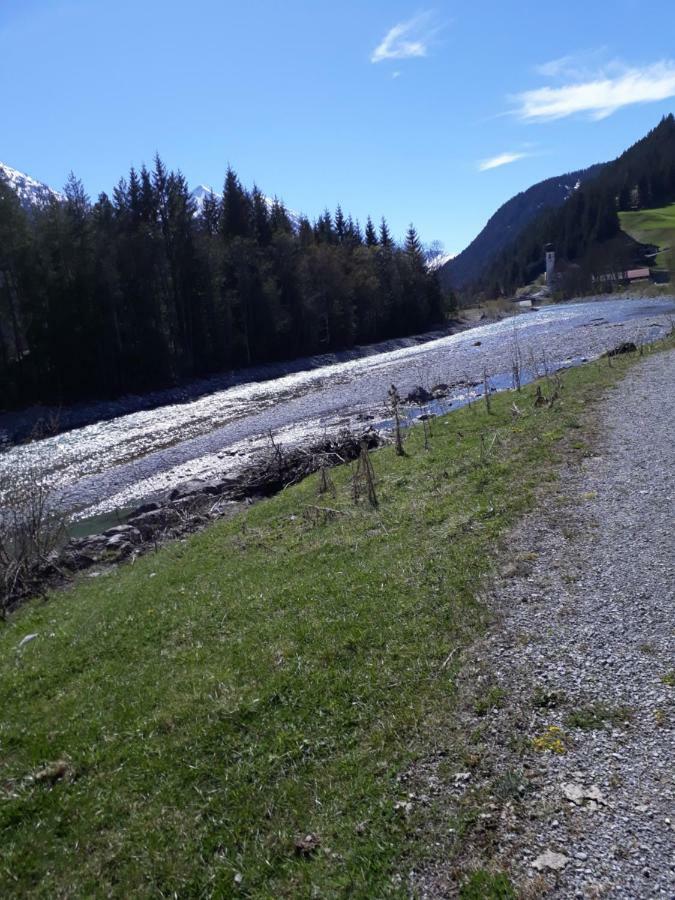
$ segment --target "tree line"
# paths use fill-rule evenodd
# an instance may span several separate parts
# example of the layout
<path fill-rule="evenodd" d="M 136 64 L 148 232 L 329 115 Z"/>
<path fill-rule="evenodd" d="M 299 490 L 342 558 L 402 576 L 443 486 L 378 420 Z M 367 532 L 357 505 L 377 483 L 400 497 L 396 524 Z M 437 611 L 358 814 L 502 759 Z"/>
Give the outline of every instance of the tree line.
<path fill-rule="evenodd" d="M 37 402 L 60 403 L 140 392 L 244 366 L 346 348 L 428 329 L 443 320 L 444 302 L 435 274 L 429 273 L 420 241 L 412 225 L 402 246 L 396 244 L 384 219 L 377 228 L 369 217 L 364 229 L 338 207 L 333 216 L 327 211 L 312 223 L 304 216 L 294 222 L 281 201 L 269 201 L 256 187 L 246 191 L 232 168 L 227 171 L 222 197 L 208 194 L 198 208 L 181 173 L 169 171 L 158 156 L 152 168 L 132 169 L 108 197 L 104 192 L 91 204 L 80 181 L 71 174 L 62 199 L 24 209 L 9 184 L 0 180 L 0 408 L 15 408 Z"/>

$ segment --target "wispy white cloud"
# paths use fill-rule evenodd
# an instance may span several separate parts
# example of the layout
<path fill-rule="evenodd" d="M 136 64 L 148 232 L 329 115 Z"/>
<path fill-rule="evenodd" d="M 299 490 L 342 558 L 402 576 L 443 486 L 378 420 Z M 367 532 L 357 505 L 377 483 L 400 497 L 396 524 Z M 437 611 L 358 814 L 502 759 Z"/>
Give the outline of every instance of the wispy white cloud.
<path fill-rule="evenodd" d="M 570 67 L 574 65 L 575 61 L 574 57 L 570 56 L 564 56 L 534 67 L 535 71 L 539 74 L 545 77 L 555 77 L 569 72 Z"/>
<path fill-rule="evenodd" d="M 666 60 L 643 67 L 626 67 L 616 62 L 590 77 L 558 86 L 546 86 L 518 94 L 514 98 L 516 116 L 525 122 L 545 122 L 585 113 L 593 120 L 604 119 L 625 106 L 661 101 L 675 96 L 675 62 Z M 570 57 L 547 63 L 549 73 L 568 71 Z"/>
<path fill-rule="evenodd" d="M 433 24 L 433 15 L 427 11 L 405 22 L 398 23 L 387 32 L 382 40 L 372 53 L 371 58 L 371 63 L 377 63 L 388 60 L 396 60 L 425 57 L 428 52 L 429 45 L 438 29 Z"/>
<path fill-rule="evenodd" d="M 570 81 L 580 81 L 593 79 L 600 70 L 609 75 L 619 72 L 622 68 L 618 62 L 609 60 L 607 47 L 600 47 L 583 50 L 548 61 L 535 67 L 536 72 L 546 78 L 561 78 Z"/>
<path fill-rule="evenodd" d="M 506 152 L 490 158 L 482 160 L 478 164 L 479 171 L 486 171 L 504 166 L 528 157 L 530 154 L 523 152 Z"/>

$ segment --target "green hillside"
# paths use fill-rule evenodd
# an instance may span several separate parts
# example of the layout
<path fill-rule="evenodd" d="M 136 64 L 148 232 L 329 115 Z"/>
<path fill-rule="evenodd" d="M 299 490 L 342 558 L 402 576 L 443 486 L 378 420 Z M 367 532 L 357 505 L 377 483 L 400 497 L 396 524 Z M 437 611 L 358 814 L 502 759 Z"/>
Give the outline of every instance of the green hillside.
<path fill-rule="evenodd" d="M 640 243 L 653 244 L 662 248 L 671 248 L 675 243 L 675 202 L 659 208 L 620 212 L 619 216 L 622 230 Z M 660 252 L 656 259 L 656 266 L 669 268 L 668 252 Z"/>
<path fill-rule="evenodd" d="M 350 466 L 332 470 L 335 492 L 319 496 L 316 476 L 205 531 L 96 578 L 85 577 L 72 589 L 26 606 L 0 627 L 0 841 L 0 897 L 407 897 L 406 881 L 394 877 L 431 850 L 415 830 L 420 813 L 410 785 L 399 777 L 414 758 L 438 751 L 448 776 L 465 771 L 477 738 L 460 733 L 453 708 L 461 649 L 481 631 L 487 614 L 477 599 L 481 577 L 494 563 L 500 536 L 533 502 L 535 488 L 556 478 L 552 466 L 564 449 L 577 462 L 587 453 L 585 415 L 589 405 L 633 360 L 623 355 L 611 367 L 603 360 L 562 374 L 553 406 L 535 404 L 535 384 L 518 394 L 496 394 L 489 412 L 482 402 L 434 421 L 427 448 L 421 425 L 411 429 L 402 458 L 389 446 L 372 454 L 379 504 L 353 503 Z M 451 823 L 458 840 L 479 815 L 468 808 L 465 821 Z"/>
<path fill-rule="evenodd" d="M 647 257 L 647 248 L 631 233 L 632 223 L 623 231 L 621 217 L 644 214 L 631 212 L 636 207 L 647 212 L 647 220 L 660 210 L 670 210 L 675 197 L 675 115 L 663 117 L 659 125 L 615 160 L 602 168 L 598 175 L 580 186 L 560 208 L 545 211 L 521 232 L 517 239 L 500 253 L 469 291 L 474 294 L 490 297 L 511 295 L 520 287 L 534 282 L 544 271 L 544 244 L 553 244 L 557 259 L 575 263 L 559 284 L 559 291 L 567 297 L 593 291 L 595 277 L 653 263 L 653 259 Z M 651 243 L 657 243 L 656 234 L 647 232 L 644 236 Z"/>

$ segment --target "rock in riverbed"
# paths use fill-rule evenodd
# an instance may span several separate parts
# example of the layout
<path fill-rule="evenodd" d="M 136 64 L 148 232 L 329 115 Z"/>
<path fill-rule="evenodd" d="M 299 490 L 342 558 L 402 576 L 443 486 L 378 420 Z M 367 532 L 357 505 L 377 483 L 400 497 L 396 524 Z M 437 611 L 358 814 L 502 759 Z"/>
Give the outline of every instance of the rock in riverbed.
<path fill-rule="evenodd" d="M 145 540 L 149 539 L 173 526 L 178 525 L 181 517 L 178 511 L 169 506 L 165 506 L 157 509 L 146 512 L 129 519 L 129 525 L 137 529 Z"/>
<path fill-rule="evenodd" d="M 569 861 L 569 858 L 564 854 L 549 850 L 546 850 L 535 859 L 531 864 L 533 868 L 539 871 L 562 871 Z"/>

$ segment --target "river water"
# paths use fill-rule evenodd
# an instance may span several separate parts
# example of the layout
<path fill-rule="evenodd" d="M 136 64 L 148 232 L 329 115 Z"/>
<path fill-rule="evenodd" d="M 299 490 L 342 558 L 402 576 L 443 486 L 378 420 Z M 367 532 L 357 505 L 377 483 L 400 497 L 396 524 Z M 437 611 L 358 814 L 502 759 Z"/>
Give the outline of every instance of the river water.
<path fill-rule="evenodd" d="M 270 431 L 276 443 L 289 446 L 344 427 L 359 428 L 384 421 L 387 391 L 393 382 L 403 396 L 419 384 L 427 389 L 442 382 L 451 386 L 447 400 L 434 404 L 434 412 L 443 412 L 480 393 L 485 370 L 494 389 L 510 386 L 513 358 L 518 347 L 525 380 L 554 368 L 594 358 L 625 340 L 650 342 L 669 332 L 675 313 L 675 299 L 619 299 L 551 306 L 426 342 L 264 381 L 241 384 L 188 401 L 123 415 L 26 444 L 10 447 L 0 453 L 0 485 L 8 478 L 41 478 L 52 484 L 61 504 L 76 518 L 87 520 L 141 503 L 191 479 L 209 479 L 230 475 L 268 445 Z M 422 410 L 409 409 L 412 418 Z"/>

